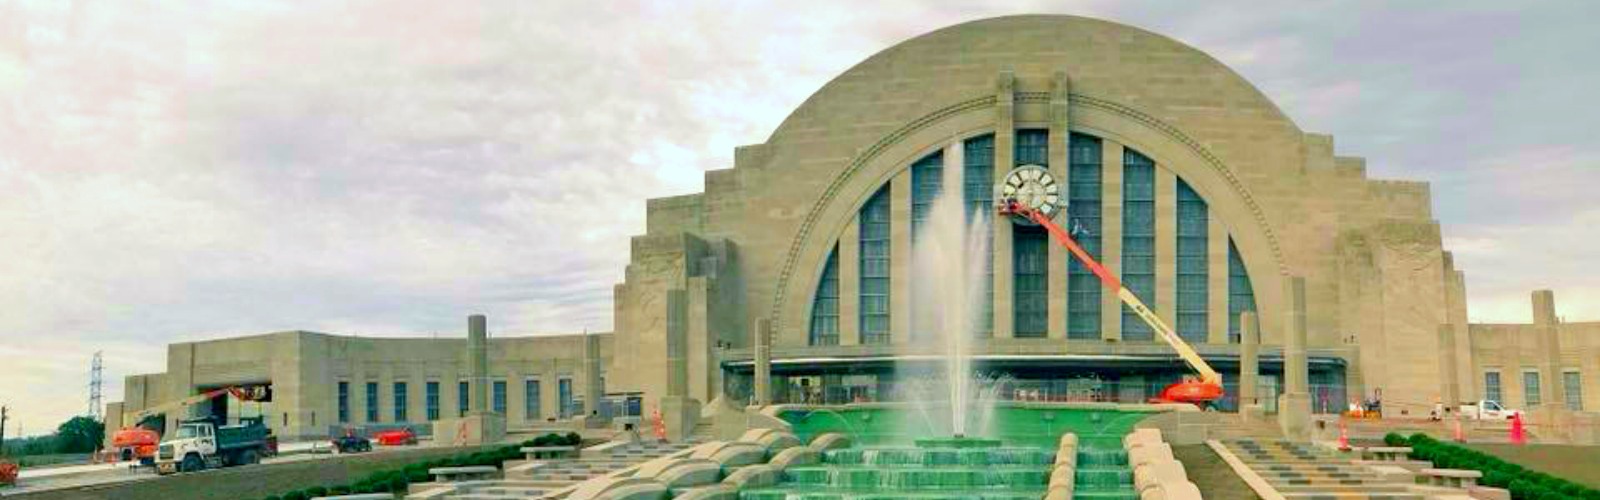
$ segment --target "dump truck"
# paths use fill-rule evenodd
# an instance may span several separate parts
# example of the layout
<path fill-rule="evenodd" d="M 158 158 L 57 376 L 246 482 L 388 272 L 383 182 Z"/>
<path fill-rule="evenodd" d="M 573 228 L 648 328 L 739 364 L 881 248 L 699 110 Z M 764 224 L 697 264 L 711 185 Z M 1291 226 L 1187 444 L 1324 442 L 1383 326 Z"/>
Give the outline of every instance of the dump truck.
<path fill-rule="evenodd" d="M 261 417 L 241 417 L 239 425 L 221 425 L 221 419 L 213 417 L 183 420 L 169 439 L 162 440 L 157 453 L 157 472 L 163 475 L 178 472 L 193 472 L 209 469 L 258 463 L 261 457 L 271 454 L 274 450 L 274 439 Z"/>

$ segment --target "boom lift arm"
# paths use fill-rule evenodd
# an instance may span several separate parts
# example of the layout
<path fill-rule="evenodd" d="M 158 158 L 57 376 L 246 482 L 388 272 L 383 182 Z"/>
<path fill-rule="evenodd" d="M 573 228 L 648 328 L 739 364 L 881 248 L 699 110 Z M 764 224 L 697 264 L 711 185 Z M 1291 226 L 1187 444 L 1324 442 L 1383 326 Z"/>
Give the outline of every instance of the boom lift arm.
<path fill-rule="evenodd" d="M 1188 365 L 1200 375 L 1200 380 L 1195 382 L 1181 382 L 1165 388 L 1159 400 L 1200 404 L 1219 399 L 1223 393 L 1221 376 L 1200 357 L 1196 351 L 1141 301 L 1131 290 L 1080 247 L 1068 233 L 1051 221 L 1047 215 L 1014 199 L 1002 201 L 1001 213 L 1022 216 L 1042 227 L 1097 277 L 1106 288 L 1114 291 L 1119 299 L 1137 314 L 1164 341 L 1171 346 Z"/>

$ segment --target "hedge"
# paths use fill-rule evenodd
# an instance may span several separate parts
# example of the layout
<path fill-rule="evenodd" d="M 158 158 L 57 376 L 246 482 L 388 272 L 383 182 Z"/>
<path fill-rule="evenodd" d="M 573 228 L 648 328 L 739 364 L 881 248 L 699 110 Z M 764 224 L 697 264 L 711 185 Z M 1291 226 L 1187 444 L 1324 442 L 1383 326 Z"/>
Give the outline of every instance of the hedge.
<path fill-rule="evenodd" d="M 520 447 L 543 446 L 579 446 L 582 438 L 574 432 L 563 435 L 551 433 L 514 445 L 508 445 L 488 450 L 461 454 L 409 464 L 397 469 L 374 472 L 351 484 L 334 486 L 315 486 L 278 495 L 269 495 L 262 500 L 308 500 L 319 496 L 395 492 L 406 492 L 410 484 L 430 481 L 428 469 L 440 467 L 475 466 L 489 466 L 500 467 L 503 462 L 521 457 Z"/>
<path fill-rule="evenodd" d="M 1385 436 L 1385 443 L 1395 446 L 1410 446 L 1414 457 L 1432 462 L 1436 467 L 1445 468 L 1475 470 L 1483 473 L 1482 484 L 1509 490 L 1514 500 L 1579 499 L 1600 500 L 1600 491 L 1568 480 L 1528 469 L 1486 453 L 1440 441 L 1421 433 L 1414 434 L 1408 439 L 1392 433 Z"/>

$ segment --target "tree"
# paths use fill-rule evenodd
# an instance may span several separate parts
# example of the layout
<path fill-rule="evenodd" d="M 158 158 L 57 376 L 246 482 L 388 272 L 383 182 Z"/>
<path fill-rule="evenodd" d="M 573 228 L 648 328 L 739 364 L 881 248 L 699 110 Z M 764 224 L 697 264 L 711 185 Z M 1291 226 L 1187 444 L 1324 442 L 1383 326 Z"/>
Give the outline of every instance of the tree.
<path fill-rule="evenodd" d="M 99 449 L 104 439 L 104 424 L 88 416 L 76 416 L 61 424 L 57 431 L 59 453 L 78 453 L 91 452 Z"/>

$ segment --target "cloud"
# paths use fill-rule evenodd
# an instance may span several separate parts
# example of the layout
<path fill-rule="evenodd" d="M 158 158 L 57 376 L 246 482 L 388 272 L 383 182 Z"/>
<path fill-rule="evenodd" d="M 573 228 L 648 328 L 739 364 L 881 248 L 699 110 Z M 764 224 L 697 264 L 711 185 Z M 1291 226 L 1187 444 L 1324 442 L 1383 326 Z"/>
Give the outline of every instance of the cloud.
<path fill-rule="evenodd" d="M 930 30 L 983 17 L 1029 12 L 1065 12 L 1109 18 L 1177 37 L 1234 66 L 1308 130 L 1334 133 L 1341 153 L 1366 156 L 1375 176 L 1433 180 L 1438 214 L 1467 271 L 1474 310 L 1499 319 L 1533 286 L 1554 286 L 1571 316 L 1595 318 L 1600 287 L 1587 280 L 1573 248 L 1593 248 L 1598 240 L 1564 231 L 1591 222 L 1584 185 L 1599 185 L 1594 136 L 1600 115 L 1582 96 L 1600 82 L 1572 47 L 1600 46 L 1579 1 L 1507 15 L 1503 3 L 1462 3 L 1424 12 L 1381 2 L 1265 9 L 1252 2 L 1171 3 L 1075 2 L 828 2 L 782 5 L 753 2 L 458 2 L 443 10 L 434 2 L 0 2 L 0 277 L 0 352 L 31 364 L 0 366 L 0 394 L 29 422 L 54 422 L 79 411 L 85 385 L 89 354 L 103 349 L 115 391 L 123 374 L 161 370 L 167 342 L 301 328 L 373 335 L 460 335 L 462 315 L 485 312 L 498 332 L 543 333 L 611 328 L 610 288 L 622 279 L 630 236 L 643 231 L 644 199 L 700 191 L 702 170 L 731 167 L 733 146 L 763 141 L 787 114 L 829 79 L 879 50 Z"/>

